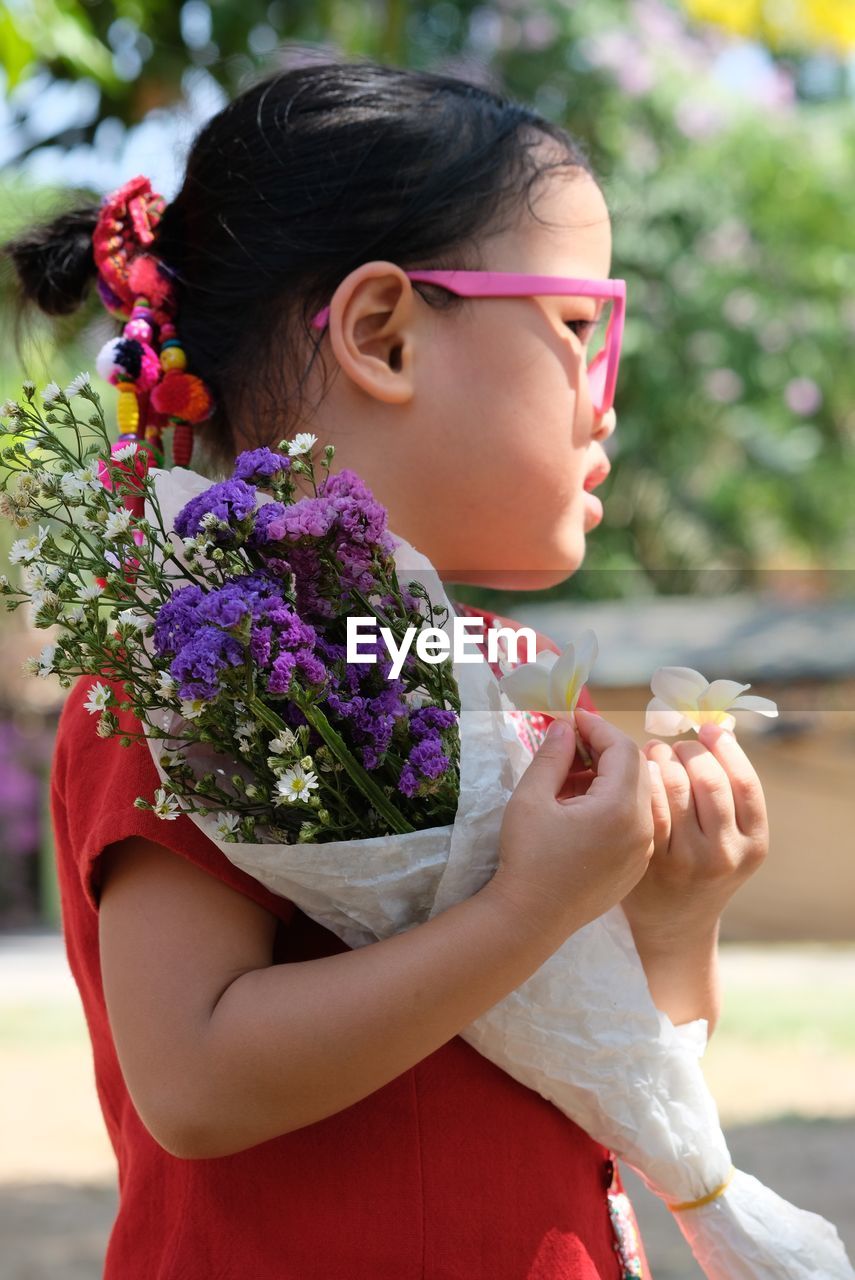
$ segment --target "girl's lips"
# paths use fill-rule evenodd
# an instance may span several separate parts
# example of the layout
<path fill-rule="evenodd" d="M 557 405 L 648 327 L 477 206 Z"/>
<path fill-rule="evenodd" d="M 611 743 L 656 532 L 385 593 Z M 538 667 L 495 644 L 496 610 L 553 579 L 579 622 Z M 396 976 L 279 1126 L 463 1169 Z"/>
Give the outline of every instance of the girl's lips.
<path fill-rule="evenodd" d="M 585 491 L 584 496 L 586 509 L 594 518 L 594 523 L 597 524 L 602 520 L 604 512 L 603 505 L 600 499 L 592 493 Z"/>

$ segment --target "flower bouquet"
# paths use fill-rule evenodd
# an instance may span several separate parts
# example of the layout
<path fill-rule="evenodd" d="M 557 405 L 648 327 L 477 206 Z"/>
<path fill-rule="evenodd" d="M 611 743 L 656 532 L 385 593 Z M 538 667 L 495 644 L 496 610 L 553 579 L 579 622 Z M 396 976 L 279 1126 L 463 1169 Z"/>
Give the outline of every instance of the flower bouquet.
<path fill-rule="evenodd" d="M 142 441 L 110 446 L 96 395 L 83 377 L 68 389 L 96 406 L 86 425 L 80 422 L 67 395 L 51 384 L 46 419 L 35 409 L 33 385 L 25 386 L 25 403 L 2 406 L 10 424 L 2 454 L 16 482 L 5 485 L 1 510 L 21 528 L 49 520 L 13 546 L 11 560 L 26 565 L 26 590 L 0 583 L 12 607 L 29 599 L 36 625 L 62 631 L 29 666 L 39 676 L 87 673 L 121 681 L 163 783 L 153 798 L 138 797 L 167 820 L 184 811 L 231 861 L 355 948 L 413 927 L 479 890 L 495 872 L 502 811 L 530 759 L 511 721 L 511 704 L 486 661 L 437 661 L 424 644 L 404 649 L 411 627 L 422 631 L 447 655 L 455 612 L 430 561 L 385 528 L 385 513 L 353 472 L 329 473 L 332 449 L 324 451 L 326 476 L 317 484 L 309 436 L 239 456 L 233 477 L 218 484 L 183 468 L 151 468 Z M 573 934 L 531 977 L 460 1032 L 468 1043 L 527 1087 L 533 1088 L 624 1160 L 668 1203 L 705 1274 L 718 1280 L 852 1280 L 855 1276 L 833 1224 L 788 1203 L 733 1164 L 699 1062 L 707 1040 L 704 1020 L 677 1027 L 653 1004 L 627 919 L 618 905 Z M 116 687 L 96 681 L 87 703 L 103 736 L 117 732 Z M 348 650 L 347 619 L 355 612 L 378 623 L 387 651 L 362 643 L 367 663 Z"/>

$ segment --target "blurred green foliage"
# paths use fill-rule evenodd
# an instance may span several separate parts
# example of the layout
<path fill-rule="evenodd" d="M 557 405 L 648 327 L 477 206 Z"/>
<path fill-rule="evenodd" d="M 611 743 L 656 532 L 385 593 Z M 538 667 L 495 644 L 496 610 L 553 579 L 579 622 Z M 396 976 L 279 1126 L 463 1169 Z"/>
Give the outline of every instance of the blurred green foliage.
<path fill-rule="evenodd" d="M 503 87 L 563 124 L 585 142 L 613 214 L 613 275 L 627 279 L 627 319 L 616 403 L 618 426 L 608 445 L 613 472 L 600 488 L 606 518 L 589 536 L 583 569 L 539 598 L 725 592 L 757 585 L 768 569 L 845 570 L 855 567 L 855 454 L 855 226 L 851 215 L 855 127 L 850 97 L 816 94 L 809 53 L 772 61 L 767 99 L 740 95 L 713 81 L 709 66 L 729 42 L 664 0 L 601 0 L 498 3 L 342 0 L 259 3 L 71 3 L 43 0 L 25 20 L 8 7 L 0 29 L 0 48 L 11 84 L 27 80 L 34 58 L 56 78 L 88 78 L 99 85 L 99 106 L 90 124 L 53 139 L 60 146 L 92 140 L 99 122 L 109 116 L 130 125 L 180 99 L 188 67 L 202 67 L 232 94 L 251 76 L 302 54 L 327 50 L 449 71 Z M 22 377 L 62 379 L 91 366 L 105 312 L 95 301 L 56 331 L 40 326 L 23 371 L 7 341 L 0 344 L 0 397 L 17 393 Z M 0 231 L 49 211 L 58 194 L 27 190 L 12 168 L 0 184 Z M 461 587 L 458 597 L 511 610 L 510 598 Z M 78 28 L 72 41 L 44 36 L 53 12 Z M 851 590 L 849 573 L 830 575 L 829 589 Z"/>

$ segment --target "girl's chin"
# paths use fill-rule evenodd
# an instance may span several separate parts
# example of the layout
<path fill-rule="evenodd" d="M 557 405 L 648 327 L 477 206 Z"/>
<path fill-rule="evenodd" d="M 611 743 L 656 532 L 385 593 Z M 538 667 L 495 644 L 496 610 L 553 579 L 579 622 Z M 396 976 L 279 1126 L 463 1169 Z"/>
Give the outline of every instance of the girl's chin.
<path fill-rule="evenodd" d="M 597 526 L 603 519 L 604 510 L 601 500 L 594 494 L 583 490 L 583 499 L 585 507 L 584 527 L 586 533 Z"/>

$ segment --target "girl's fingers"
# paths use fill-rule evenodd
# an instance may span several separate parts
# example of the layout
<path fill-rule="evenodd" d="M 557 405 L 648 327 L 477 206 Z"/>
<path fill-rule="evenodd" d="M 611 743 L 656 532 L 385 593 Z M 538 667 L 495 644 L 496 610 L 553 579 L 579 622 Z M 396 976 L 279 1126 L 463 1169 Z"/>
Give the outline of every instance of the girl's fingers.
<path fill-rule="evenodd" d="M 669 805 L 671 830 L 674 835 L 687 824 L 691 817 L 692 823 L 697 821 L 693 802 L 691 781 L 682 763 L 676 755 L 670 745 L 657 741 L 645 744 L 645 755 L 656 763 L 659 768 Z"/>
<path fill-rule="evenodd" d="M 707 725 L 702 727 L 698 735 L 701 742 L 716 759 L 728 777 L 734 802 L 737 827 L 748 838 L 765 838 L 768 833 L 768 820 L 764 792 L 757 774 L 734 735 L 720 730 L 717 726 Z"/>
<path fill-rule="evenodd" d="M 690 780 L 699 826 L 706 837 L 713 840 L 725 825 L 734 829 L 736 825 L 735 803 L 729 776 L 714 755 L 701 743 L 683 740 L 674 744 L 675 753 L 685 768 Z"/>
<path fill-rule="evenodd" d="M 657 763 L 648 758 L 648 765 L 651 778 L 651 807 L 654 824 L 654 856 L 667 854 L 671 832 L 671 811 L 668 797 L 661 771 Z"/>

